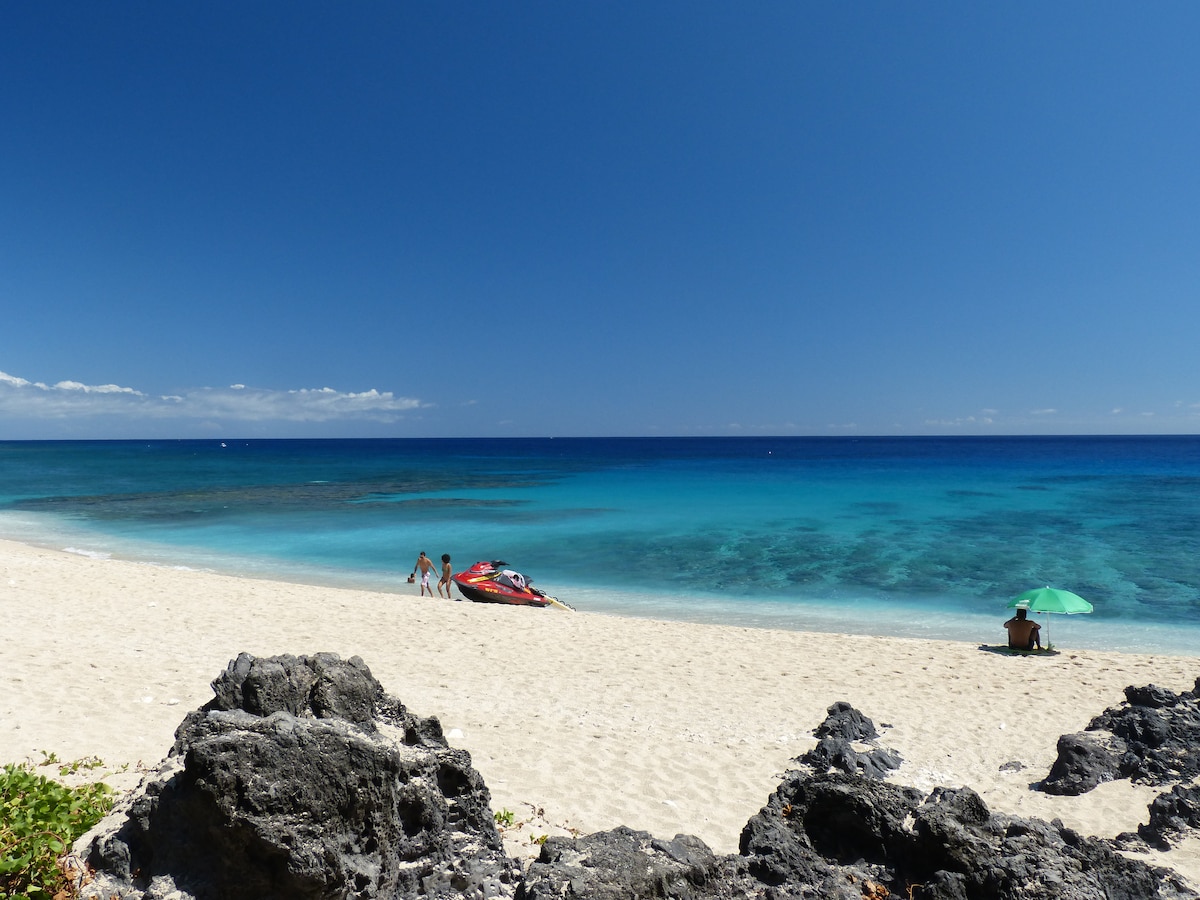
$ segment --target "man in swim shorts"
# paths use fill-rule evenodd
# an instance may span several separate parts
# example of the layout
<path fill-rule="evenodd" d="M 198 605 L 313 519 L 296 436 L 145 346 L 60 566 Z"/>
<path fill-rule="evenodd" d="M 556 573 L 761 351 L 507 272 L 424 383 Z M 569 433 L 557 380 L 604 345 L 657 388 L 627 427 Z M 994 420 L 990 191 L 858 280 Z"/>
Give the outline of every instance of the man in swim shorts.
<path fill-rule="evenodd" d="M 421 584 L 420 595 L 424 596 L 427 590 L 431 598 L 433 595 L 433 590 L 430 584 L 430 579 L 435 567 L 433 561 L 427 557 L 425 551 L 421 551 L 414 567 L 413 573 L 414 577 L 419 569 L 421 573 Z"/>
<path fill-rule="evenodd" d="M 1010 648 L 1024 650 L 1041 649 L 1040 638 L 1040 625 L 1032 620 L 1027 619 L 1027 611 L 1023 609 L 1018 609 L 1014 618 L 1005 622 L 1004 626 L 1008 631 L 1008 644 Z"/>

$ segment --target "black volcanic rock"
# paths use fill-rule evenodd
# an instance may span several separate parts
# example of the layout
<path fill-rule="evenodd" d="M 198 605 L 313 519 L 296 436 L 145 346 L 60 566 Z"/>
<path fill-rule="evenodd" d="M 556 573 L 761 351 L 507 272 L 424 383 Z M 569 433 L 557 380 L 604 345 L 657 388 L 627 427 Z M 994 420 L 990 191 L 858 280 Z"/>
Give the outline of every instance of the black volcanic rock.
<path fill-rule="evenodd" d="M 1152 684 L 1142 687 L 1128 686 L 1123 690 L 1129 704 L 1136 707 L 1144 707 L 1154 709 L 1159 709 L 1174 706 L 1179 702 L 1180 696 L 1168 690 Z"/>
<path fill-rule="evenodd" d="M 813 732 L 819 743 L 795 761 L 811 767 L 817 773 L 824 773 L 832 769 L 848 774 L 860 774 L 868 777 L 881 778 L 902 765 L 902 759 L 895 751 L 874 746 L 878 733 L 872 721 L 847 702 L 839 701 L 828 708 L 826 718 Z M 853 742 L 869 742 L 872 746 L 867 751 L 854 750 Z"/>
<path fill-rule="evenodd" d="M 671 841 L 658 840 L 646 832 L 623 827 L 578 838 L 550 837 L 543 845 L 538 858 L 530 867 L 523 885 L 522 900 L 545 900 L 549 898 L 578 897 L 593 900 L 622 900 L 653 897 L 694 898 L 708 896 L 704 889 L 718 878 L 721 863 L 704 842 L 694 836 L 678 835 Z"/>
<path fill-rule="evenodd" d="M 1119 778 L 1128 778 L 1136 783 L 1159 785 L 1191 782 L 1200 774 L 1200 680 L 1195 691 L 1177 694 L 1153 685 L 1125 688 L 1126 704 L 1106 710 L 1091 721 L 1084 732 L 1063 736 L 1058 742 L 1058 757 L 1040 788 L 1047 793 L 1075 795 L 1089 791 L 1102 782 Z"/>
<path fill-rule="evenodd" d="M 1200 830 L 1200 784 L 1188 786 L 1176 785 L 1168 792 L 1161 794 L 1152 801 L 1149 807 L 1150 816 L 1148 824 L 1138 826 L 1138 834 L 1145 842 L 1163 850 L 1169 850 L 1172 840 L 1193 831 Z"/>
<path fill-rule="evenodd" d="M 577 838 L 551 838 L 527 873 L 519 897 L 528 900 L 555 898 L 671 898 L 675 900 L 730 900 L 734 898 L 850 900 L 1020 900 L 1037 896 L 1065 900 L 1196 900 L 1197 896 L 1169 872 L 1124 857 L 1101 841 L 1083 837 L 1061 825 L 991 813 L 978 795 L 968 789 L 938 789 L 932 795 L 872 779 L 835 773 L 818 775 L 792 772 L 742 831 L 740 854 L 715 858 L 699 840 L 678 835 L 672 842 L 655 841 L 649 834 L 622 829 Z"/>
<path fill-rule="evenodd" d="M 1087 732 L 1060 736 L 1057 743 L 1057 756 L 1046 779 L 1038 787 L 1046 793 L 1062 796 L 1078 796 L 1091 790 L 1099 784 L 1122 777 L 1122 758 L 1126 751 L 1126 743 L 1110 735 Z"/>
<path fill-rule="evenodd" d="M 329 655 L 259 659 L 243 654 L 213 683 L 215 700 L 185 718 L 161 772 L 93 833 L 88 861 L 97 871 L 90 896 L 127 898 L 188 897 L 198 900 L 264 900 L 268 898 L 503 897 L 515 894 L 520 867 L 505 854 L 490 809 L 490 795 L 466 752 L 447 747 L 437 721 L 414 718 L 396 699 L 387 697 L 362 661 Z"/>
<path fill-rule="evenodd" d="M 719 857 L 692 835 L 663 840 L 625 827 L 576 838 L 550 837 L 526 872 L 503 851 L 486 788 L 465 752 L 447 747 L 437 720 L 417 718 L 384 692 L 362 661 L 328 654 L 260 659 L 242 654 L 213 682 L 215 699 L 183 719 L 170 754 L 157 773 L 76 846 L 96 871 L 77 896 L 104 900 L 371 900 L 375 898 L 511 898 L 515 900 L 661 898 L 684 900 L 1006 900 L 1200 900 L 1171 873 L 1122 856 L 1104 841 L 1083 837 L 1060 824 L 993 814 L 975 792 L 964 788 L 923 792 L 855 772 L 791 771 L 741 832 L 740 853 Z M 1153 814 L 1148 840 L 1196 827 L 1196 791 L 1180 789 Z M 841 703 L 829 711 L 836 720 L 820 740 L 845 743 L 866 739 L 870 720 Z"/>
<path fill-rule="evenodd" d="M 849 741 L 865 741 L 875 739 L 880 736 L 872 720 L 864 715 L 846 701 L 839 701 L 827 708 L 827 718 L 813 731 L 816 738 L 837 737 Z"/>

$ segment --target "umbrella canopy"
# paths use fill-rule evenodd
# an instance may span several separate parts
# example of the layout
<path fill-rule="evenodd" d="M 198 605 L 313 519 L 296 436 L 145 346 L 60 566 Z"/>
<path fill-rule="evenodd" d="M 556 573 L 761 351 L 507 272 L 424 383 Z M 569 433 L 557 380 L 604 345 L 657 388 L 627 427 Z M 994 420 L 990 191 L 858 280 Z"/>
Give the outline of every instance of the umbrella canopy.
<path fill-rule="evenodd" d="M 1024 609 L 1037 613 L 1082 614 L 1094 612 L 1092 604 L 1073 592 L 1064 590 L 1046 587 L 1024 591 L 1007 604 L 1008 608 Z M 1048 619 L 1047 621 L 1046 638 L 1047 649 L 1050 648 Z"/>
<path fill-rule="evenodd" d="M 1027 591 L 1012 599 L 1008 604 L 1008 608 L 1022 608 L 1034 612 L 1072 614 L 1093 613 L 1093 605 L 1073 592 L 1047 587 Z"/>

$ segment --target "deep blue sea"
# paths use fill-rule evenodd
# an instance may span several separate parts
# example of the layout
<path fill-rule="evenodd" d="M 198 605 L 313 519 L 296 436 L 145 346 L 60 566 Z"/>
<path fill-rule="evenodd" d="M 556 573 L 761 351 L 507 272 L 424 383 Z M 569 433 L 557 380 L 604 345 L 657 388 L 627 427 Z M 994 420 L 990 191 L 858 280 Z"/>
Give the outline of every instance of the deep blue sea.
<path fill-rule="evenodd" d="M 1083 437 L 913 438 L 731 438 L 124 441 L 90 442 L 0 442 L 0 536 L 60 549 L 289 581 L 400 591 L 419 551 L 451 554 L 456 572 L 478 559 L 502 559 L 569 604 L 595 612 L 759 626 L 1002 643 L 1007 599 L 1042 584 L 1067 588 L 1094 602 L 1094 615 L 1052 618 L 1050 638 L 1061 646 L 1200 654 L 1200 437 Z"/>

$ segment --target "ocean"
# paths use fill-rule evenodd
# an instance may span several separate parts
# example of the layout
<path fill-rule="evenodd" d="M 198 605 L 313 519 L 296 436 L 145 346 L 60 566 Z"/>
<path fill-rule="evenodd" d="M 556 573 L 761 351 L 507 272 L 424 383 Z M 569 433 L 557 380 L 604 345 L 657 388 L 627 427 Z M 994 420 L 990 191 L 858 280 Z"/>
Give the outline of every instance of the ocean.
<path fill-rule="evenodd" d="M 481 559 L 503 559 L 543 589 L 583 611 L 739 625 L 1001 643 L 1009 598 L 1045 584 L 1070 589 L 1094 603 L 1094 614 L 1042 619 L 1057 646 L 1200 655 L 1200 437 L 862 438 L 648 438 L 240 440 L 0 442 L 0 536 L 77 553 L 288 581 L 402 592 L 418 553 L 451 554 L 456 572 Z"/>

